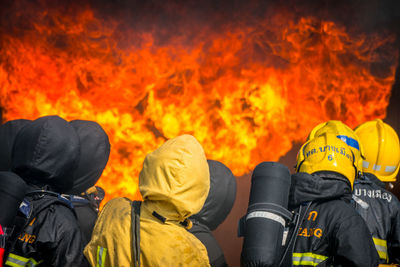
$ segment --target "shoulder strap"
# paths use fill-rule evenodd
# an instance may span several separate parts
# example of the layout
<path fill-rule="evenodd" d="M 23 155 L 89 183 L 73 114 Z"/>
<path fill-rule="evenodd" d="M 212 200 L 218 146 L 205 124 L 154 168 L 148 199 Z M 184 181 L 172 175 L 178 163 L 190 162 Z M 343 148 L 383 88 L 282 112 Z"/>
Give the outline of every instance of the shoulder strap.
<path fill-rule="evenodd" d="M 136 267 L 140 267 L 140 213 L 141 201 L 132 201 L 132 207 L 131 216 L 132 224 L 131 222 L 132 228 L 132 242 L 133 254 L 134 266 Z"/>
<path fill-rule="evenodd" d="M 292 225 L 294 225 L 294 227 L 289 237 L 288 238 L 289 241 L 285 247 L 284 251 L 281 257 L 281 260 L 279 266 L 292 266 L 292 257 L 295 241 L 296 243 L 297 235 L 298 231 L 302 223 L 303 222 L 310 207 L 312 202 L 308 202 L 304 204 L 306 205 L 300 205 L 298 213 L 294 216 L 294 220 L 292 221 Z"/>

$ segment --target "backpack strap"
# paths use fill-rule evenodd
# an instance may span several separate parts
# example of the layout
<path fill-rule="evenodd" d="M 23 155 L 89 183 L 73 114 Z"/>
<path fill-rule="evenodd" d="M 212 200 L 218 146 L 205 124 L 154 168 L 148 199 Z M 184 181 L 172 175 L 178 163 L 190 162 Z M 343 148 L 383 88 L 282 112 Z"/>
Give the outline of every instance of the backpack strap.
<path fill-rule="evenodd" d="M 132 242 L 133 254 L 134 266 L 136 267 L 140 267 L 140 213 L 141 201 L 132 201 L 131 221 L 132 229 Z"/>
<path fill-rule="evenodd" d="M 310 207 L 312 202 L 307 202 L 307 203 L 300 205 L 299 210 L 295 215 L 292 222 L 291 222 L 294 227 L 291 232 L 290 236 L 287 237 L 289 241 L 285 247 L 285 248 L 281 257 L 281 260 L 279 266 L 292 266 L 292 256 L 295 242 L 296 242 L 298 231 L 303 222 Z"/>

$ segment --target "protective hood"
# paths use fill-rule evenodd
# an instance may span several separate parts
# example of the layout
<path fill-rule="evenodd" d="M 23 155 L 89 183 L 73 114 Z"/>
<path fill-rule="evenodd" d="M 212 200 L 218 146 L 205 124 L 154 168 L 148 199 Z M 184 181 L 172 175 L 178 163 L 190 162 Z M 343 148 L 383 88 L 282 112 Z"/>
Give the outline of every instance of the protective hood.
<path fill-rule="evenodd" d="M 70 123 L 77 133 L 80 141 L 80 155 L 77 169 L 74 171 L 72 188 L 66 193 L 71 194 L 75 194 L 77 195 L 85 191 L 89 188 L 95 185 L 98 180 L 101 176 L 104 169 L 108 161 L 110 152 L 110 145 L 108 137 L 106 133 L 99 124 L 93 121 L 75 120 L 70 122 Z"/>
<path fill-rule="evenodd" d="M 50 186 L 50 189 L 58 192 L 63 193 L 70 189 L 72 185 L 72 173 L 76 168 L 79 157 L 79 138 L 73 127 L 65 120 L 57 116 L 45 116 L 30 122 L 20 130 L 16 137 L 13 148 L 12 155 L 12 170 L 22 178 L 29 184 L 33 184 L 41 187 L 46 185 Z"/>
<path fill-rule="evenodd" d="M 210 176 L 210 189 L 204 205 L 200 212 L 190 217 L 191 218 L 207 226 L 212 231 L 216 229 L 225 219 L 228 215 L 232 208 L 236 197 L 236 180 L 230 169 L 220 162 L 212 160 L 208 160 Z"/>
<path fill-rule="evenodd" d="M 0 171 L 9 171 L 11 168 L 11 154 L 15 138 L 19 130 L 29 122 L 29 120 L 21 119 L 9 121 L 4 124 L 0 126 Z"/>
<path fill-rule="evenodd" d="M 381 188 L 385 189 L 386 188 L 385 183 L 378 179 L 374 174 L 370 173 L 363 173 L 363 175 L 362 179 L 358 179 L 355 181 L 362 183 L 373 183 L 380 187 Z"/>
<path fill-rule="evenodd" d="M 143 166 L 139 176 L 139 189 L 144 201 L 143 208 L 154 211 L 169 220 L 183 221 L 193 214 L 198 213 L 203 206 L 209 190 L 210 182 L 209 170 L 204 150 L 197 140 L 192 135 L 182 135 L 167 141 L 157 149 L 146 156 Z"/>
<path fill-rule="evenodd" d="M 291 180 L 291 185 L 289 199 L 289 207 L 292 208 L 304 202 L 344 198 L 350 200 L 351 198 L 351 189 L 350 184 L 346 182 L 344 178 L 341 177 L 341 175 L 333 172 L 322 172 L 311 174 L 300 172 L 292 175 Z"/>

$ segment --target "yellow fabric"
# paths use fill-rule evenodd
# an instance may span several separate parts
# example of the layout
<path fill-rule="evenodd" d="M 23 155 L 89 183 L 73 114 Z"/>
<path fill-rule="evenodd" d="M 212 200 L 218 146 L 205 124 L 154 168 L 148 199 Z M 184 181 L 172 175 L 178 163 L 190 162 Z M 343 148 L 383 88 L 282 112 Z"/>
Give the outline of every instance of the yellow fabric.
<path fill-rule="evenodd" d="M 296 169 L 297 172 L 305 172 L 311 174 L 320 171 L 331 171 L 339 173 L 345 176 L 350 182 L 352 188 L 356 175 L 356 167 L 354 164 L 354 158 L 353 153 L 349 146 L 338 138 L 337 138 L 335 134 L 329 133 L 324 133 L 305 143 L 301 148 L 298 154 Z"/>
<path fill-rule="evenodd" d="M 376 249 L 378 253 L 380 258 L 387 261 L 385 262 L 388 262 L 387 246 L 387 241 L 382 239 L 380 239 L 373 237 L 373 241 Z"/>
<path fill-rule="evenodd" d="M 373 174 L 383 182 L 395 182 L 400 166 L 400 149 L 399 138 L 395 130 L 390 126 L 381 120 L 378 119 L 366 122 L 358 126 L 355 130 L 356 133 L 364 147 L 365 153 L 365 158 L 363 166 L 363 171 Z"/>
<path fill-rule="evenodd" d="M 357 142 L 358 148 L 353 146 L 349 146 L 353 153 L 355 157 L 355 164 L 357 167 L 358 172 L 362 172 L 363 168 L 362 167 L 364 155 L 364 151 L 363 146 L 356 133 L 348 126 L 342 122 L 337 120 L 329 120 L 329 121 L 321 123 L 315 127 L 313 129 L 310 133 L 307 140 L 310 140 L 324 133 L 331 133 L 337 136 L 344 136 L 348 138 L 352 139 L 352 141 Z M 347 140 L 342 140 L 345 141 Z"/>
<path fill-rule="evenodd" d="M 147 155 L 139 179 L 139 186 L 143 199 L 140 218 L 140 232 L 141 266 L 209 266 L 209 262 L 206 249 L 202 243 L 193 235 L 186 230 L 180 223 L 201 209 L 209 191 L 209 171 L 207 161 L 203 149 L 194 137 L 187 135 L 183 135 L 168 141 L 156 150 Z M 96 266 L 97 250 L 99 246 L 108 249 L 103 266 L 133 266 L 132 255 L 131 208 L 131 201 L 125 198 L 117 198 L 108 202 L 101 212 L 94 228 L 91 240 L 83 252 L 92 266 Z M 164 223 L 152 215 L 153 210 L 167 219 Z"/>

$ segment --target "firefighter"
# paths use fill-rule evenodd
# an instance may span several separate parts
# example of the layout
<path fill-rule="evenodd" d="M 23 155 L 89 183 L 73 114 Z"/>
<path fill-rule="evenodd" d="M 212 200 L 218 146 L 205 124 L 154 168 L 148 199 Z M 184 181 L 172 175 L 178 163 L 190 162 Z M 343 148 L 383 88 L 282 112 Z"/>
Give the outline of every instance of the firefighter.
<path fill-rule="evenodd" d="M 336 134 L 329 132 L 325 132 L 307 141 L 301 148 L 297 155 L 296 173 L 292 175 L 292 181 L 289 198 L 289 208 L 299 215 L 299 227 L 292 229 L 294 238 L 293 247 L 288 255 L 292 255 L 291 259 L 294 266 L 328 266 L 332 264 L 336 266 L 378 266 L 379 259 L 372 240 L 371 235 L 363 219 L 355 210 L 351 203 L 351 193 L 354 180 L 358 173 L 357 164 L 358 160 L 348 145 L 338 138 Z"/>
<path fill-rule="evenodd" d="M 15 242 L 12 246 L 5 265 L 14 266 L 80 266 L 84 265 L 82 238 L 76 216 L 70 202 L 59 194 L 72 187 L 72 172 L 76 168 L 79 157 L 79 138 L 73 127 L 65 120 L 57 116 L 46 116 L 30 122 L 19 131 L 14 142 L 11 158 L 11 170 L 20 176 L 28 185 L 26 196 L 20 208 L 20 216 L 24 217 L 24 224 L 15 226 Z"/>
<path fill-rule="evenodd" d="M 20 119 L 12 120 L 5 123 L 0 126 L 0 171 L 9 171 L 11 168 L 11 154 L 14 141 L 17 134 L 19 130 L 27 124 L 30 120 Z"/>
<path fill-rule="evenodd" d="M 100 203 L 104 197 L 104 190 L 100 187 L 95 185 L 101 176 L 104 169 L 108 161 L 110 152 L 110 145 L 108 136 L 101 126 L 97 122 L 82 120 L 74 120 L 69 122 L 78 134 L 80 141 L 80 153 L 79 162 L 77 167 L 73 174 L 73 184 L 71 188 L 65 192 L 67 197 L 72 203 L 78 218 L 78 222 L 83 236 L 83 243 L 85 247 L 91 238 L 92 231 L 96 221 Z"/>
<path fill-rule="evenodd" d="M 190 217 L 190 219 L 193 223 L 193 227 L 188 231 L 192 233 L 203 243 L 207 250 L 211 267 L 227 266 L 223 251 L 212 233 L 223 222 L 230 212 L 233 206 L 236 196 L 236 180 L 230 169 L 221 162 L 213 160 L 207 160 L 210 174 L 210 189 L 204 205 L 200 212 Z"/>
<path fill-rule="evenodd" d="M 356 203 L 356 209 L 365 220 L 372 234 L 374 243 L 380 257 L 380 264 L 391 263 L 400 264 L 400 203 L 396 196 L 385 189 L 385 183 L 395 182 L 399 170 L 400 162 L 400 153 L 399 138 L 395 131 L 391 126 L 379 119 L 377 119 L 360 124 L 355 130 L 355 132 L 363 145 L 365 157 L 363 164 L 363 171 L 364 175 L 354 183 L 353 197 Z"/>
<path fill-rule="evenodd" d="M 209 266 L 206 248 L 197 238 L 186 230 L 192 226 L 188 217 L 199 212 L 203 206 L 209 190 L 210 182 L 208 165 L 203 148 L 192 135 L 182 135 L 167 141 L 157 149 L 146 156 L 139 177 L 139 189 L 143 199 L 140 208 L 140 217 L 137 218 L 139 208 L 127 198 L 119 198 L 113 199 L 106 204 L 100 213 L 93 232 L 91 241 L 85 248 L 84 253 L 92 266 Z"/>

